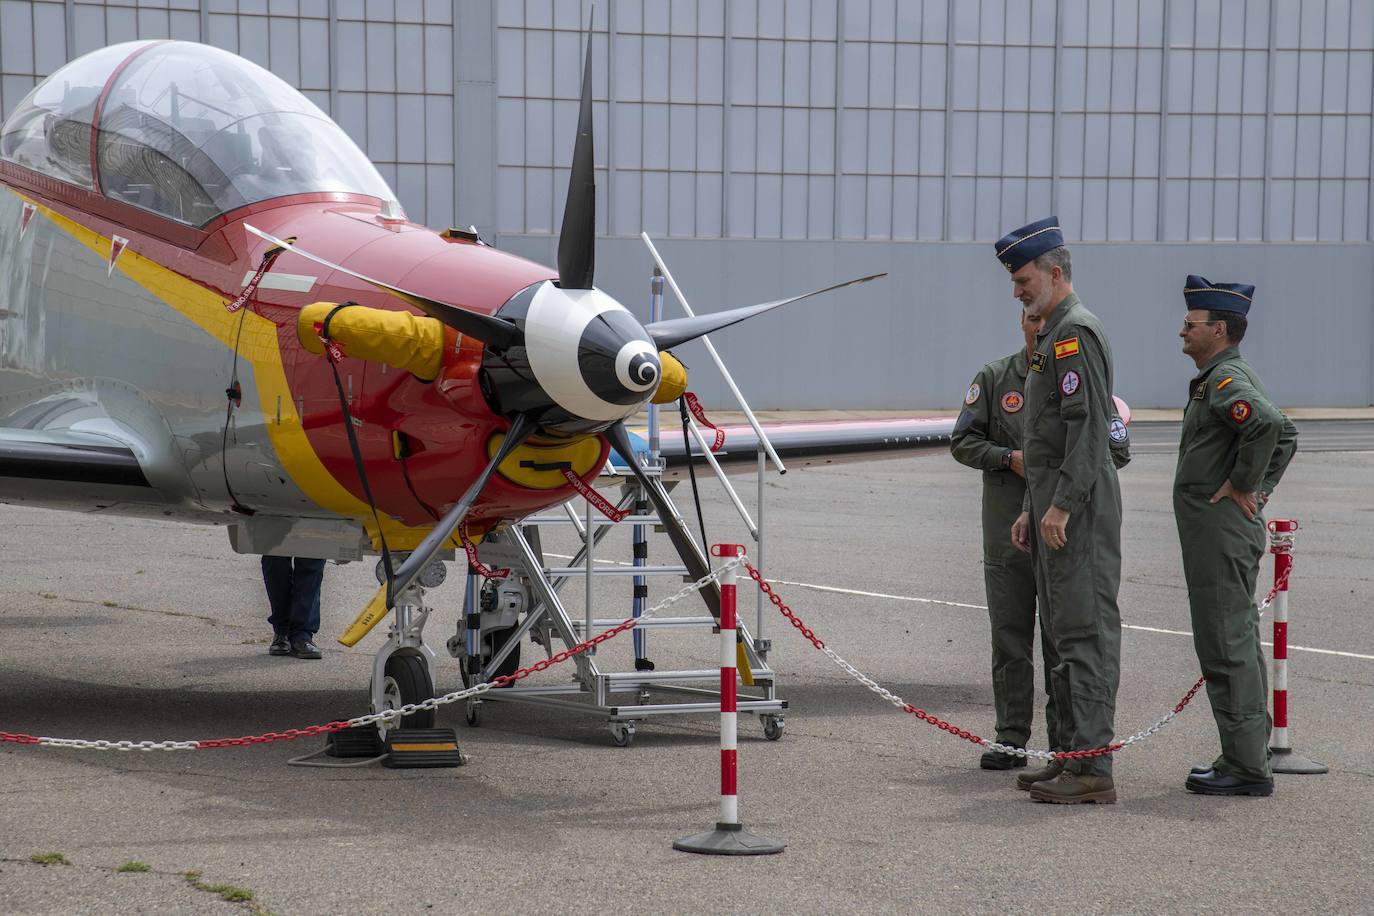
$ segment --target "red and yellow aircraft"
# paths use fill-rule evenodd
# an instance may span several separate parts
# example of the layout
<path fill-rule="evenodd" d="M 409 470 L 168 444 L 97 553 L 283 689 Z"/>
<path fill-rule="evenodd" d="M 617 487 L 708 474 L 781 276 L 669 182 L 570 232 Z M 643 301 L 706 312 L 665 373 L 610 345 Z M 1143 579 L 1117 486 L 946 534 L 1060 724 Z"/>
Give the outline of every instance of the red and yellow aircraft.
<path fill-rule="evenodd" d="M 343 131 L 306 98 L 268 71 L 225 51 L 182 41 L 145 41 L 110 46 L 65 65 L 33 90 L 0 132 L 0 500 L 229 525 L 234 547 L 242 552 L 352 559 L 386 544 L 407 554 L 370 609 L 374 621 L 463 528 L 475 538 L 493 525 L 563 502 L 575 493 L 562 469 L 592 482 L 614 448 L 627 457 L 636 449 L 623 423 L 651 400 L 672 401 L 685 385 L 685 371 L 666 351 L 674 346 L 814 293 L 715 314 L 644 324 L 593 284 L 594 197 L 589 52 L 556 271 L 491 248 L 469 231 L 434 232 L 406 220 L 383 178 Z M 793 435 L 793 454 L 938 444 L 951 422 Z M 631 461 L 692 575 L 708 571 L 701 551 L 667 506 L 663 486 Z"/>

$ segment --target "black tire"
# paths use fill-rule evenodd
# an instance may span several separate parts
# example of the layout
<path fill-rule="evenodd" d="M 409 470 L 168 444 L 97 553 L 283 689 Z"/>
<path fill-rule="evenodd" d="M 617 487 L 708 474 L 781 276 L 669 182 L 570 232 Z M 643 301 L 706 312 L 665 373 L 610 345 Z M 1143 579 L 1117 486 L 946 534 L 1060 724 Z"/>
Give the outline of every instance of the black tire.
<path fill-rule="evenodd" d="M 521 644 L 517 642 L 499 668 L 494 672 L 493 677 L 500 676 L 509 676 L 519 669 L 521 656 Z M 491 631 L 491 643 L 494 652 L 498 653 L 518 627 L 497 628 Z"/>
<path fill-rule="evenodd" d="M 401 705 L 416 703 L 431 698 L 434 694 L 433 684 L 428 667 L 423 658 L 416 655 L 393 655 L 388 658 L 385 669 L 385 677 L 395 683 Z M 400 719 L 399 728 L 434 728 L 435 710 L 422 710 Z"/>

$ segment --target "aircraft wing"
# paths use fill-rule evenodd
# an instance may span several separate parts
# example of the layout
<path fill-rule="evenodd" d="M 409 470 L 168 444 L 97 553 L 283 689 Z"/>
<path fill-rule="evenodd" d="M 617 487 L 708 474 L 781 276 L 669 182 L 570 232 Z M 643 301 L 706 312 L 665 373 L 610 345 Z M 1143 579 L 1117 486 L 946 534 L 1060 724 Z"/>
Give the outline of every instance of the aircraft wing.
<path fill-rule="evenodd" d="M 902 457 L 925 452 L 947 450 L 956 417 L 946 417 L 762 423 L 765 433 L 788 469 L 822 466 L 847 462 Z M 752 473 L 757 467 L 758 441 L 755 432 L 749 425 L 721 426 L 725 441 L 713 454 L 726 473 Z M 688 459 L 677 417 L 666 411 L 660 431 L 662 455 L 666 463 L 663 478 L 674 480 L 687 476 Z M 692 439 L 692 459 L 698 467 L 706 465 L 699 443 Z M 641 428 L 633 432 L 636 450 L 648 451 L 648 443 Z M 701 428 L 709 445 L 717 437 L 711 429 Z M 611 457 L 612 466 L 624 466 L 624 461 L 616 452 Z"/>

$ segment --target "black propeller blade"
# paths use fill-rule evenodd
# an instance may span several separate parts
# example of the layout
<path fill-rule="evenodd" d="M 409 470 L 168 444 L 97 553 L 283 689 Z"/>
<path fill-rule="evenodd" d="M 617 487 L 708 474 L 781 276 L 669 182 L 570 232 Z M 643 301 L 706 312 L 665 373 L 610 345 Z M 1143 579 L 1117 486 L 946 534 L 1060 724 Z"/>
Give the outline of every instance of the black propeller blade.
<path fill-rule="evenodd" d="M 635 455 L 632 441 L 622 422 L 617 422 L 607 429 L 605 433 L 612 445 L 629 464 L 633 473 L 650 499 L 691 579 L 698 580 L 710 574 L 711 569 L 702 549 L 693 540 L 685 525 L 675 511 L 659 479 L 646 476 Z M 702 589 L 702 595 L 713 616 L 719 618 L 721 593 L 718 582 L 713 580 Z"/>
<path fill-rule="evenodd" d="M 313 254 L 287 241 L 281 240 L 249 224 L 244 224 L 247 231 L 277 246 L 321 265 L 351 276 L 389 293 L 416 307 L 429 316 L 456 330 L 463 335 L 477 339 L 497 350 L 503 350 L 522 342 L 522 336 L 513 323 L 505 319 L 468 310 L 415 294 L 367 276 Z"/>
<path fill-rule="evenodd" d="M 645 329 L 659 350 L 664 350 L 779 307 L 823 293 L 866 282 L 886 276 L 886 272 L 848 281 L 803 294 L 784 299 L 705 315 L 660 321 L 646 325 Z"/>
<path fill-rule="evenodd" d="M 558 250 L 559 285 L 566 289 L 589 289 L 593 286 L 595 218 L 595 185 L 593 144 L 591 75 L 592 71 L 591 38 L 588 34 L 583 77 L 580 110 L 570 178 Z"/>
<path fill-rule="evenodd" d="M 459 527 L 496 469 L 507 456 L 535 432 L 536 424 L 523 414 L 517 414 L 496 453 L 482 472 L 453 507 L 449 509 L 417 547 L 395 572 L 390 595 L 392 602 L 412 583 L 420 571 L 424 569 Z"/>

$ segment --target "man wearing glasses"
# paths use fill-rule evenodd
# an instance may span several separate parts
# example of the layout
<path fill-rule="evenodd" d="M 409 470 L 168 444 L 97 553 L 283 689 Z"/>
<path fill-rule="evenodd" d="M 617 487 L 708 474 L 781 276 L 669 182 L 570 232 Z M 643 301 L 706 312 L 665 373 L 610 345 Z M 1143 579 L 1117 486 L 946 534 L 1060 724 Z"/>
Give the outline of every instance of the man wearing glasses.
<path fill-rule="evenodd" d="M 1209 767 L 1195 767 L 1185 782 L 1186 789 L 1199 794 L 1269 796 L 1273 791 L 1268 745 L 1271 723 L 1267 708 L 1267 685 L 1254 592 L 1266 538 L 1261 509 L 1295 453 L 1297 430 L 1292 421 L 1274 406 L 1258 376 L 1239 353 L 1238 346 L 1245 335 L 1254 286 L 1213 282 L 1190 274 L 1183 289 L 1187 312 L 1181 332 L 1182 348 L 1200 370 L 1191 382 L 1183 421 L 1173 494 L 1196 649 L 1220 736 L 1221 754 Z"/>

